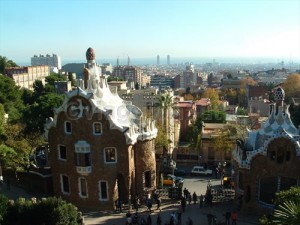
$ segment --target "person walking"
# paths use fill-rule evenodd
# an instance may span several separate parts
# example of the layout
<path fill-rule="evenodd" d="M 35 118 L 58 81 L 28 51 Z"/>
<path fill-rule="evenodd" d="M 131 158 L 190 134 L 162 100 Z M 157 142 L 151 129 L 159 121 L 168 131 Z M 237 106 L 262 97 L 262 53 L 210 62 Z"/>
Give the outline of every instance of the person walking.
<path fill-rule="evenodd" d="M 192 198 L 191 193 L 188 193 L 188 200 L 189 206 L 191 204 L 192 200 Z"/>
<path fill-rule="evenodd" d="M 199 207 L 202 208 L 203 208 L 204 196 L 201 194 L 199 198 Z"/>
<path fill-rule="evenodd" d="M 147 225 L 152 225 L 152 219 L 150 213 L 147 218 Z"/>
<path fill-rule="evenodd" d="M 181 220 L 182 214 L 181 210 L 178 210 L 177 215 L 177 224 L 180 225 L 181 225 Z"/>
<path fill-rule="evenodd" d="M 210 213 L 207 213 L 207 215 L 208 225 L 212 225 L 213 219 L 214 219 L 214 215 Z"/>
<path fill-rule="evenodd" d="M 160 210 L 161 211 L 160 207 L 161 205 L 161 199 L 160 195 L 157 199 L 157 210 Z"/>
<path fill-rule="evenodd" d="M 232 225 L 236 225 L 237 223 L 237 213 L 238 212 L 234 211 L 231 213 L 231 217 Z"/>
<path fill-rule="evenodd" d="M 147 207 L 150 213 L 153 211 L 151 211 L 152 205 L 152 203 L 150 199 L 148 199 L 147 202 Z"/>
<path fill-rule="evenodd" d="M 161 225 L 162 224 L 162 220 L 160 214 L 158 214 L 157 217 L 157 225 Z"/>
<path fill-rule="evenodd" d="M 227 211 L 224 215 L 225 219 L 225 223 L 226 225 L 230 225 L 231 212 Z"/>
<path fill-rule="evenodd" d="M 181 207 L 183 212 L 185 212 L 186 204 L 186 199 L 183 197 L 182 196 L 181 203 Z"/>
<path fill-rule="evenodd" d="M 189 225 L 193 225 L 193 222 L 191 218 L 189 217 L 188 216 L 187 223 L 185 224 Z"/>
<path fill-rule="evenodd" d="M 197 201 L 197 195 L 194 191 L 193 196 L 193 201 L 195 205 Z"/>

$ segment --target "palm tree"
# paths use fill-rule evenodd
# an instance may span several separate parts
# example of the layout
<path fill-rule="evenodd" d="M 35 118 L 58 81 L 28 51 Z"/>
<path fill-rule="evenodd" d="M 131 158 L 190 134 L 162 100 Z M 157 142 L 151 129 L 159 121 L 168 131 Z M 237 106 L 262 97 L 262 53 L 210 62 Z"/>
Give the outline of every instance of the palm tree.
<path fill-rule="evenodd" d="M 168 138 L 169 136 L 169 126 L 170 110 L 173 106 L 173 100 L 169 93 L 164 93 L 166 94 L 162 94 L 159 100 L 159 106 L 161 109 L 161 122 L 163 127 L 166 131 Z"/>
<path fill-rule="evenodd" d="M 274 214 L 273 222 L 274 224 L 287 225 L 293 225 L 300 224 L 300 202 L 298 201 L 287 200 L 278 206 L 278 209 L 275 209 Z"/>

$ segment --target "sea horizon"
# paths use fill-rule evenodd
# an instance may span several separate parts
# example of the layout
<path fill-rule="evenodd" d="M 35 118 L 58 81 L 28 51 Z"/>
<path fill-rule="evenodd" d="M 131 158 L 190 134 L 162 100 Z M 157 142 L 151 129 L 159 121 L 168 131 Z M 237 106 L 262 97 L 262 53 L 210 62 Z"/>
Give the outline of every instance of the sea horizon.
<path fill-rule="evenodd" d="M 190 63 L 195 65 L 202 64 L 210 63 L 223 64 L 254 64 L 252 65 L 259 64 L 279 64 L 283 62 L 285 65 L 296 64 L 300 64 L 300 59 L 283 59 L 267 57 L 170 57 L 170 65 L 183 64 Z M 130 65 L 135 65 L 139 66 L 144 65 L 157 65 L 157 61 L 156 58 L 148 57 L 143 58 L 130 58 Z M 117 64 L 117 58 L 113 59 L 111 58 L 105 59 L 107 58 L 100 58 L 95 60 L 98 64 L 109 63 L 116 67 Z M 87 59 L 69 59 L 63 60 L 62 58 L 62 66 L 71 63 L 85 63 Z M 125 58 L 119 58 L 119 65 L 128 65 L 128 61 L 127 57 Z M 167 65 L 167 57 L 160 57 L 160 66 Z M 31 64 L 30 60 L 27 62 L 15 62 L 20 66 L 30 66 Z"/>

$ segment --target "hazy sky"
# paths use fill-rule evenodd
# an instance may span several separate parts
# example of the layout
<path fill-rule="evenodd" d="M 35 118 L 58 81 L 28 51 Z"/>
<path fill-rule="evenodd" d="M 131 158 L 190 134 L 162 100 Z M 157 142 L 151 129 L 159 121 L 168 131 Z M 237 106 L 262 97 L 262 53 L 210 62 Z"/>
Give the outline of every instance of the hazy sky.
<path fill-rule="evenodd" d="M 36 0 L 0 0 L 0 55 L 4 56 L 17 62 L 30 62 L 30 58 L 35 54 L 59 54 L 63 60 L 84 60 L 86 48 L 91 47 L 96 51 L 96 59 L 110 59 L 129 55 L 132 58 L 156 57 L 158 53 L 162 58 L 169 54 L 173 57 L 268 57 L 279 59 L 289 59 L 300 62 L 300 0 L 159 0 Z"/>

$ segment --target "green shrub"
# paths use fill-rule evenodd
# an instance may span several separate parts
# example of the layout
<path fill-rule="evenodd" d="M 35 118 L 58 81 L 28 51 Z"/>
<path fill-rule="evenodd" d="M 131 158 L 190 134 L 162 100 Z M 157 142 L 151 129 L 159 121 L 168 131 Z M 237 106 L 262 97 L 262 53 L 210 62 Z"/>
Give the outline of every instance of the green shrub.
<path fill-rule="evenodd" d="M 4 209 L 2 214 L 3 216 L 3 222 L 0 224 L 7 225 L 16 225 L 14 224 L 23 225 L 75 225 L 79 224 L 79 213 L 77 208 L 73 205 L 59 198 L 53 197 L 42 200 L 38 200 L 35 204 L 30 200 L 26 200 L 21 198 L 17 200 L 14 204 L 9 204 L 8 200 L 2 199 L 0 209 Z M 4 204 L 6 207 L 4 208 Z"/>

